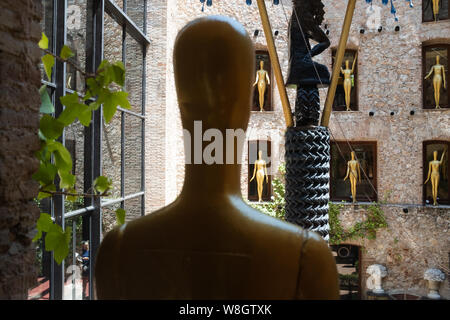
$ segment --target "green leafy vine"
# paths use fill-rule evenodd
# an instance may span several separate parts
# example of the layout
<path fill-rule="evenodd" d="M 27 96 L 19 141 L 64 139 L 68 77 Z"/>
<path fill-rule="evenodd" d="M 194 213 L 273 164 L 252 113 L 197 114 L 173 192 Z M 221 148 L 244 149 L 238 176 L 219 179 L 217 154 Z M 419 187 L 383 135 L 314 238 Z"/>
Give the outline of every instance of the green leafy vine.
<path fill-rule="evenodd" d="M 56 60 L 69 64 L 82 74 L 86 81 L 86 92 L 76 92 L 60 97 L 60 101 L 65 109 L 55 118 L 55 108 L 51 101 L 46 84 L 39 89 L 41 98 L 39 132 L 41 147 L 35 154 L 40 163 L 38 171 L 33 175 L 33 179 L 39 183 L 39 193 L 36 201 L 58 195 L 65 196 L 66 201 L 75 202 L 82 197 L 101 197 L 108 196 L 112 183 L 111 179 L 104 176 L 97 176 L 88 194 L 75 191 L 76 176 L 72 174 L 73 163 L 70 153 L 59 140 L 65 128 L 69 126 L 77 120 L 86 128 L 90 125 L 92 118 L 92 112 L 103 106 L 103 114 L 106 124 L 111 121 L 119 106 L 125 109 L 130 109 L 127 92 L 116 88 L 122 88 L 125 83 L 125 68 L 121 61 L 112 63 L 107 60 L 103 60 L 95 73 L 87 73 L 70 60 L 74 55 L 71 49 L 64 44 L 58 57 L 48 50 L 48 39 L 43 32 L 42 37 L 38 44 L 45 54 L 42 58 L 43 67 L 48 81 L 52 80 L 52 71 Z M 33 240 L 37 241 L 44 236 L 45 250 L 53 251 L 55 260 L 59 265 L 68 254 L 72 228 L 67 226 L 64 231 L 61 226 L 55 223 L 50 215 L 42 212 L 37 222 L 37 233 Z M 125 220 L 125 210 L 119 208 L 116 212 L 117 224 L 123 224 Z"/>

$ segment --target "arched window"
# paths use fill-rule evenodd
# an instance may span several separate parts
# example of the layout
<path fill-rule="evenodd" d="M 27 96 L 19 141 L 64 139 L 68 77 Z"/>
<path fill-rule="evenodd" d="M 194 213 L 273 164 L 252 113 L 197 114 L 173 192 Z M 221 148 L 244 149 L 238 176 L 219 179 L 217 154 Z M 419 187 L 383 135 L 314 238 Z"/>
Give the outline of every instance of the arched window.
<path fill-rule="evenodd" d="M 427 79 L 423 79 L 430 73 L 432 67 L 437 63 L 436 57 L 439 56 L 439 64 L 444 66 L 445 72 L 445 77 L 448 83 L 448 78 L 449 74 L 448 69 L 449 66 L 448 61 L 450 45 L 448 44 L 437 44 L 433 45 L 424 45 L 422 51 L 423 60 L 422 64 L 423 68 L 422 84 L 423 92 L 423 109 L 432 109 L 436 108 L 435 93 L 433 82 L 434 74 L 432 73 Z M 450 94 L 449 87 L 444 88 L 443 78 L 440 87 L 440 95 L 439 104 L 440 108 L 449 108 Z"/>
<path fill-rule="evenodd" d="M 252 178 L 254 172 L 255 166 L 255 162 L 258 158 L 259 151 L 262 151 L 262 159 L 266 161 L 266 169 L 267 167 L 268 182 L 265 178 L 263 184 L 262 201 L 271 201 L 272 191 L 271 182 L 272 178 L 271 173 L 271 141 L 265 140 L 257 140 L 255 141 L 248 141 L 248 199 L 250 201 L 258 201 L 257 183 L 256 174 L 254 179 L 250 182 Z"/>
<path fill-rule="evenodd" d="M 423 22 L 427 22 L 436 21 L 435 17 L 433 13 L 433 0 L 422 0 L 422 20 Z M 449 0 L 439 0 L 439 12 L 437 16 L 437 20 L 444 20 L 449 19 Z"/>
<path fill-rule="evenodd" d="M 340 75 L 333 104 L 333 111 L 345 111 L 346 109 L 345 93 L 344 88 L 344 77 L 341 72 Z M 352 83 L 350 99 L 350 109 L 353 111 L 358 111 L 358 70 L 357 66 L 358 62 L 356 60 L 354 71 L 352 77 L 351 76 Z M 347 49 L 345 52 L 343 60 L 342 67 L 344 70 L 346 67 L 346 61 L 349 61 L 349 68 L 351 69 L 357 54 L 357 50 Z M 334 68 L 334 64 L 336 53 L 336 49 L 332 49 L 332 64 Z"/>
<path fill-rule="evenodd" d="M 437 160 L 440 160 L 444 151 L 447 150 L 442 163 L 439 168 L 440 179 L 439 180 L 437 200 L 437 204 L 450 204 L 450 190 L 449 186 L 450 174 L 450 163 L 448 154 L 450 145 L 450 141 L 445 141 L 436 140 L 432 141 L 423 141 L 423 180 L 422 184 L 425 182 L 428 176 L 430 161 L 434 160 L 434 152 L 437 151 Z M 432 184 L 430 180 L 425 184 L 423 186 L 423 200 L 424 204 L 433 204 L 432 191 Z"/>
<path fill-rule="evenodd" d="M 255 80 L 256 78 L 256 73 L 260 68 L 260 61 L 263 61 L 264 63 L 263 69 L 267 71 L 270 81 L 270 85 L 267 85 L 264 95 L 264 100 L 263 111 L 273 111 L 272 102 L 272 89 L 274 85 L 273 80 L 272 74 L 272 70 L 270 58 L 268 51 L 264 50 L 255 50 Z M 257 83 L 254 87 L 254 91 L 252 103 L 251 111 L 260 111 L 258 86 Z"/>

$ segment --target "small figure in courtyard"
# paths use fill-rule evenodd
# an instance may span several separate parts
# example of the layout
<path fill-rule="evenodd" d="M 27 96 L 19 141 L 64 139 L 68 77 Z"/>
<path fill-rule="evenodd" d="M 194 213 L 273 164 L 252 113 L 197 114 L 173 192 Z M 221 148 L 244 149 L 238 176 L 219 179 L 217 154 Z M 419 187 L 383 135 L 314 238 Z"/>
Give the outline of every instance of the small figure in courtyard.
<path fill-rule="evenodd" d="M 267 85 L 270 85 L 270 81 L 268 73 L 264 68 L 264 61 L 260 60 L 260 68 L 258 71 L 257 70 L 255 83 L 252 85 L 254 86 L 258 83 L 259 103 L 261 113 L 264 109 L 264 97 Z"/>
<path fill-rule="evenodd" d="M 426 79 L 427 79 L 434 73 L 433 79 L 434 95 L 436 105 L 436 109 L 440 108 L 439 104 L 440 98 L 440 93 L 442 82 L 443 80 L 444 89 L 446 89 L 445 69 L 443 65 L 440 64 L 440 58 L 439 54 L 437 55 L 436 56 L 436 64 L 432 66 L 430 71 L 425 78 Z"/>
<path fill-rule="evenodd" d="M 349 60 L 345 61 L 346 68 L 344 70 L 341 66 L 341 72 L 344 76 L 344 80 L 343 85 L 345 94 L 346 110 L 346 111 L 350 111 L 351 92 L 352 86 L 352 76 L 354 72 L 355 64 L 357 59 L 356 55 L 351 69 L 349 67 Z"/>
<path fill-rule="evenodd" d="M 81 257 L 82 261 L 82 290 L 83 294 L 82 295 L 83 299 L 87 297 L 90 294 L 86 293 L 88 287 L 90 270 L 89 265 L 90 267 L 90 260 L 89 262 L 90 256 L 89 245 L 89 241 L 83 241 L 82 244 L 82 253 Z"/>
<path fill-rule="evenodd" d="M 437 160 L 438 152 L 439 151 L 434 151 L 433 154 L 434 160 L 430 161 L 429 164 L 428 176 L 424 184 L 426 184 L 430 179 L 431 177 L 432 191 L 433 205 L 437 205 L 437 199 L 440 176 L 439 170 L 443 162 L 443 160 L 447 149 L 445 149 L 442 154 L 440 161 Z"/>
<path fill-rule="evenodd" d="M 268 178 L 266 165 L 266 161 L 262 159 L 262 153 L 261 149 L 258 153 L 258 160 L 255 161 L 254 166 L 254 170 L 253 175 L 249 182 L 250 182 L 255 178 L 255 174 L 256 174 L 257 186 L 258 197 L 258 201 L 261 202 L 262 200 L 263 185 L 264 181 L 264 176 L 266 179 L 266 183 L 268 183 Z"/>
<path fill-rule="evenodd" d="M 353 150 L 351 153 L 351 159 L 347 164 L 347 173 L 344 179 L 344 181 L 348 178 L 350 178 L 351 187 L 352 199 L 353 202 L 356 202 L 356 190 L 357 180 L 361 181 L 360 165 L 358 160 L 355 159 L 355 153 Z"/>

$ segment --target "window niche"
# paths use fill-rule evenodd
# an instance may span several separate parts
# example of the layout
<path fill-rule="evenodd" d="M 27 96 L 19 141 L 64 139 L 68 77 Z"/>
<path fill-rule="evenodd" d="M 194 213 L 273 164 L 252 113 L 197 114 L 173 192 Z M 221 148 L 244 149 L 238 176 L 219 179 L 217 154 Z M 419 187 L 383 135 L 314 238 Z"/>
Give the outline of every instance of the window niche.
<path fill-rule="evenodd" d="M 449 19 L 449 0 L 422 0 L 422 22 L 432 22 L 441 20 L 445 20 Z M 438 5 L 438 13 L 435 18 L 435 16 L 433 12 L 433 7 L 436 2 Z"/>
<path fill-rule="evenodd" d="M 263 68 L 267 73 L 270 80 L 270 85 L 266 85 L 264 96 L 263 111 L 273 111 L 272 102 L 272 93 L 273 83 L 272 70 L 270 58 L 268 51 L 264 50 L 255 50 L 255 81 L 256 79 L 256 74 L 259 69 L 260 71 L 260 62 L 263 61 L 264 63 Z M 258 84 L 255 84 L 253 91 L 253 97 L 251 111 L 260 111 Z"/>
<path fill-rule="evenodd" d="M 442 141 L 436 140 L 432 141 L 423 141 L 423 182 L 422 180 L 423 187 L 423 204 L 433 204 L 432 189 L 432 184 L 429 180 L 426 185 L 424 183 L 427 179 L 429 168 L 429 162 L 434 160 L 434 151 L 437 151 L 437 160 L 440 160 L 444 151 L 447 150 L 439 169 L 440 178 L 439 181 L 437 197 L 437 203 L 443 205 L 441 204 L 450 205 L 450 191 L 449 187 L 450 173 L 450 160 L 448 154 L 450 146 L 450 141 Z"/>
<path fill-rule="evenodd" d="M 268 178 L 268 182 L 266 184 L 266 179 L 264 178 L 262 194 L 262 201 L 271 201 L 272 191 L 272 187 L 271 180 L 272 182 L 271 167 L 271 141 L 265 140 L 258 140 L 254 141 L 249 141 L 248 144 L 248 197 L 247 197 L 249 201 L 258 201 L 258 193 L 256 173 L 254 179 L 250 182 L 252 178 L 255 167 L 255 162 L 258 158 L 259 151 L 262 151 L 262 159 L 266 161 L 267 174 Z"/>
<path fill-rule="evenodd" d="M 433 81 L 433 79 L 436 73 L 432 73 L 426 80 L 425 78 L 430 72 L 432 67 L 437 64 L 437 56 L 439 56 L 439 64 L 444 66 L 445 72 L 445 78 L 448 82 L 448 58 L 450 45 L 446 44 L 438 44 L 432 45 L 423 46 L 422 53 L 422 58 L 423 74 L 422 78 L 423 98 L 423 109 L 436 109 L 435 91 Z M 449 108 L 450 94 L 448 87 L 444 89 L 444 82 L 441 74 L 442 82 L 441 80 L 439 103 L 440 108 Z"/>
<path fill-rule="evenodd" d="M 356 187 L 356 202 L 366 202 L 377 201 L 377 153 L 376 155 L 377 146 L 376 142 L 350 142 L 351 150 L 348 142 L 337 142 L 333 141 L 331 145 L 330 187 L 330 199 L 333 201 L 345 201 L 352 202 L 351 192 L 351 188 L 349 179 L 344 181 L 347 171 L 347 163 L 351 158 L 351 151 L 355 151 L 356 157 L 360 164 L 361 172 L 361 182 L 358 181 Z"/>
<path fill-rule="evenodd" d="M 346 111 L 346 106 L 344 84 L 344 75 L 340 72 L 334 100 L 333 105 L 333 111 Z M 356 60 L 352 77 L 351 75 L 352 83 L 350 97 L 350 111 L 358 111 L 358 63 Z M 351 70 L 355 58 L 358 60 L 357 54 L 357 50 L 351 49 L 346 49 L 344 56 L 342 65 L 342 69 L 346 69 L 346 61 L 349 60 L 349 67 Z M 334 64 L 336 55 L 336 49 L 332 49 L 332 65 L 334 68 Z"/>

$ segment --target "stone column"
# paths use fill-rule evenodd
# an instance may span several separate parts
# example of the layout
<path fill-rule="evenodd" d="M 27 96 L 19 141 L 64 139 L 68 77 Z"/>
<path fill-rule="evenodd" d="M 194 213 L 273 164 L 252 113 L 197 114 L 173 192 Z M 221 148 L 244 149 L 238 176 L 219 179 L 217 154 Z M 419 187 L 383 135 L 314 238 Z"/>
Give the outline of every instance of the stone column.
<path fill-rule="evenodd" d="M 41 28 L 39 24 L 42 14 L 42 1 L 26 0 L 1 0 L 0 5 L 0 73 L 2 78 L 0 82 L 0 240 L 0 299 L 27 299 L 27 290 L 36 279 L 35 247 L 31 240 L 34 236 L 39 210 L 33 200 L 38 194 L 38 184 L 32 180 L 32 174 L 38 169 L 39 163 L 34 154 L 40 147 L 38 136 L 40 99 L 39 92 L 41 74 L 38 67 L 41 53 L 37 44 L 41 36 Z"/>

